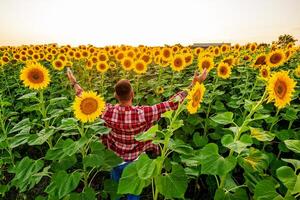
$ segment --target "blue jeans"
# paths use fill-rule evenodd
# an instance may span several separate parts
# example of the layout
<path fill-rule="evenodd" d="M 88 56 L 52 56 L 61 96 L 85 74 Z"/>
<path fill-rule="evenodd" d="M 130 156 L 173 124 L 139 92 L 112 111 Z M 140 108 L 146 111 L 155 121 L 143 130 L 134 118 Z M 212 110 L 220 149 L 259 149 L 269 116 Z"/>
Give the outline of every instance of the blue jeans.
<path fill-rule="evenodd" d="M 130 162 L 126 162 L 126 163 L 121 164 L 116 167 L 113 168 L 111 176 L 112 180 L 117 181 L 115 182 L 119 182 L 119 180 L 121 177 L 123 171 L 125 167 L 129 164 L 130 164 Z M 141 198 L 139 197 L 141 196 L 133 195 L 128 194 L 127 197 L 128 200 L 138 200 Z"/>

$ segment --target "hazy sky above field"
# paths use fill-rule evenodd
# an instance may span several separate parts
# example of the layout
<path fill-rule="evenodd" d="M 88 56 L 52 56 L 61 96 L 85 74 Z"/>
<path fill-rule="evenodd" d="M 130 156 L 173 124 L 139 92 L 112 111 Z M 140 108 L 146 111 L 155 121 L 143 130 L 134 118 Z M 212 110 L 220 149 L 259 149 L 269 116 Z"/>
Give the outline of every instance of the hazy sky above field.
<path fill-rule="evenodd" d="M 140 44 L 153 45 L 173 44 L 177 43 L 190 44 L 197 42 L 221 42 L 244 43 L 252 41 L 261 42 L 270 42 L 276 40 L 280 34 L 291 34 L 300 41 L 300 0 L 180 0 L 109 0 L 105 1 L 99 0 L 0 0 L 0 45 L 12 45 L 46 43 L 70 44 L 74 45 L 83 44 L 93 44 L 99 46 L 115 44 L 125 44 L 136 45 Z"/>

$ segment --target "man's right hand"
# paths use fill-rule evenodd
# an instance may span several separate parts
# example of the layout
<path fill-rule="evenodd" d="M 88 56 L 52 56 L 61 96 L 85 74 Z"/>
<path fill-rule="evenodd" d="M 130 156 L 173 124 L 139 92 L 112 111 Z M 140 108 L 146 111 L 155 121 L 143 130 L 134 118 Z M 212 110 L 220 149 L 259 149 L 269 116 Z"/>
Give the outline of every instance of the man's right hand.
<path fill-rule="evenodd" d="M 81 95 L 83 91 L 83 90 L 79 84 L 77 82 L 75 77 L 74 76 L 72 72 L 68 67 L 67 70 L 67 74 L 68 78 L 71 83 L 71 84 L 74 88 L 77 96 L 81 96 Z"/>
<path fill-rule="evenodd" d="M 207 75 L 207 70 L 205 67 L 201 75 L 198 75 L 200 74 L 196 71 L 194 74 L 194 76 L 191 84 L 190 87 L 193 87 L 196 83 L 197 82 L 201 83 L 206 79 Z"/>

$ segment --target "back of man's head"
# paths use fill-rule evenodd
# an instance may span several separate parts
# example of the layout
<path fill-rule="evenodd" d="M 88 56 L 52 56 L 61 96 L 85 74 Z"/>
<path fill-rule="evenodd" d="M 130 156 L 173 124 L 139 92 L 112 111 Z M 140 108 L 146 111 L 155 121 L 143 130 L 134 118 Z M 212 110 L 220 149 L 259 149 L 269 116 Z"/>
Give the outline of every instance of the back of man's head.
<path fill-rule="evenodd" d="M 115 94 L 116 94 L 118 99 L 121 101 L 126 101 L 130 100 L 131 96 L 132 88 L 130 83 L 129 80 L 123 79 L 119 81 L 118 81 L 116 85 L 115 86 Z"/>

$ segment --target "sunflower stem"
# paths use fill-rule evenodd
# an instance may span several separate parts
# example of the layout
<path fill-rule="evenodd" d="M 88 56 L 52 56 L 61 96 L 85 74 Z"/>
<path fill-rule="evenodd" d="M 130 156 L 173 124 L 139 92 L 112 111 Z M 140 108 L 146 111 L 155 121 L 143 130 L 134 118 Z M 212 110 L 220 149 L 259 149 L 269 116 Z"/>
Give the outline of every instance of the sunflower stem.
<path fill-rule="evenodd" d="M 252 108 L 250 112 L 244 120 L 243 124 L 239 127 L 237 133 L 236 133 L 234 138 L 234 142 L 238 141 L 244 129 L 244 127 L 246 127 L 250 121 L 251 118 L 258 108 L 263 102 L 264 101 L 267 94 L 267 93 L 266 89 L 263 95 L 260 100 L 261 101 L 258 101 L 256 105 L 253 107 Z M 223 189 L 227 176 L 227 174 L 223 176 L 221 176 L 221 181 L 219 187 Z M 229 157 L 233 155 L 234 151 L 232 148 L 229 153 Z"/>
<path fill-rule="evenodd" d="M 43 118 L 44 123 L 45 133 L 47 132 L 49 128 L 49 124 L 47 118 L 47 110 L 45 106 L 45 103 L 43 94 L 43 90 L 40 90 L 39 93 L 39 103 L 40 109 L 39 109 L 41 114 Z M 49 146 L 49 148 L 52 148 L 53 147 L 52 142 L 52 136 L 50 136 L 47 141 L 47 142 Z"/>
<path fill-rule="evenodd" d="M 204 136 L 208 135 L 207 134 L 208 124 L 208 120 L 211 109 L 211 106 L 215 96 L 212 96 L 211 100 L 208 106 L 208 108 L 206 113 L 206 117 L 204 129 Z M 215 94 L 215 90 L 216 90 L 218 86 L 217 87 L 218 77 L 216 77 L 213 82 L 213 89 L 211 94 L 215 95 L 213 94 Z"/>

